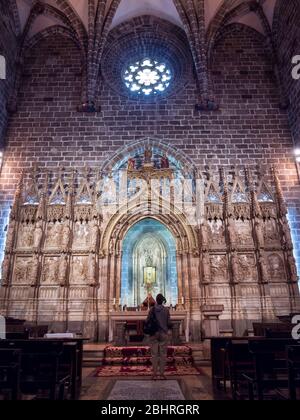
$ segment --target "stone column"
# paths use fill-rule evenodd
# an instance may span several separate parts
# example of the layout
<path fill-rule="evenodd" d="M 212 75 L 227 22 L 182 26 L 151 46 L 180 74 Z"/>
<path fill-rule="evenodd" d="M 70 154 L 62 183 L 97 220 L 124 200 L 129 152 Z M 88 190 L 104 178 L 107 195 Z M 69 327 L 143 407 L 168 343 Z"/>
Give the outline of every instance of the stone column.
<path fill-rule="evenodd" d="M 118 308 L 119 304 L 122 304 L 121 299 L 121 284 L 122 266 L 122 253 L 121 253 L 116 256 L 116 305 Z"/>
<path fill-rule="evenodd" d="M 182 268 L 182 262 L 181 258 L 182 258 L 181 254 L 177 252 L 176 258 L 177 262 L 177 268 L 178 286 L 178 304 L 179 308 L 181 308 L 183 307 L 182 303 L 183 293 L 183 287 Z"/>
<path fill-rule="evenodd" d="M 202 329 L 205 337 L 216 337 L 220 336 L 219 322 L 219 318 L 223 312 L 224 310 L 224 306 L 222 305 L 203 305 L 201 309 L 204 318 L 203 321 Z"/>
<path fill-rule="evenodd" d="M 203 318 L 202 330 L 204 335 L 204 338 L 208 337 L 220 337 L 219 318 L 224 310 L 224 305 L 203 305 L 201 309 L 202 310 Z M 205 357 L 210 357 L 210 340 L 204 339 L 203 350 Z"/>

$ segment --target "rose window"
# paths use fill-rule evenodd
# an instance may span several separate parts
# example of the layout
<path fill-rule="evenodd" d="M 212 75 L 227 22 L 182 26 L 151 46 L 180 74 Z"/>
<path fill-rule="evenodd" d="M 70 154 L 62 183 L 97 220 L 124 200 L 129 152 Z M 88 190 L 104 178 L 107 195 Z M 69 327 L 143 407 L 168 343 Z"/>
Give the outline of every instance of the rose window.
<path fill-rule="evenodd" d="M 172 73 L 167 64 L 147 58 L 130 65 L 125 69 L 123 77 L 126 87 L 133 93 L 139 95 L 147 96 L 160 94 L 166 91 L 170 85 L 172 78 Z"/>

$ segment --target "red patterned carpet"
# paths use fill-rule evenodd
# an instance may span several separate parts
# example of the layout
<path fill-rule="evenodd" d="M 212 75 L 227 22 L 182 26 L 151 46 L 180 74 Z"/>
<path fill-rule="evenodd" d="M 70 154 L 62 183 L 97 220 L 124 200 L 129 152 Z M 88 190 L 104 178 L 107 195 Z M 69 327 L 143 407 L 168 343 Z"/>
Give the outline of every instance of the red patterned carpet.
<path fill-rule="evenodd" d="M 97 377 L 126 376 L 151 376 L 152 374 L 151 356 L 150 347 L 143 346 L 139 347 L 114 347 L 110 346 L 105 349 L 105 356 L 102 362 L 104 364 L 97 369 L 92 375 Z M 202 375 L 202 371 L 194 365 L 192 354 L 192 349 L 187 346 L 168 346 L 168 356 L 166 372 L 165 371 L 166 376 Z"/>

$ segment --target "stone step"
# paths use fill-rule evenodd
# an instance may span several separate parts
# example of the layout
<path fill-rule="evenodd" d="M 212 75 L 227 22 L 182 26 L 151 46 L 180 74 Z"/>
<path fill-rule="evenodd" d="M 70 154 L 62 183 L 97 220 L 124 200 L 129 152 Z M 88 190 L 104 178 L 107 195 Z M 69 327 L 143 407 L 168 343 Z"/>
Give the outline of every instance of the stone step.
<path fill-rule="evenodd" d="M 98 349 L 100 350 L 93 349 L 95 350 L 84 350 L 83 353 L 83 367 L 95 367 L 100 366 L 103 364 L 104 356 L 104 349 Z"/>

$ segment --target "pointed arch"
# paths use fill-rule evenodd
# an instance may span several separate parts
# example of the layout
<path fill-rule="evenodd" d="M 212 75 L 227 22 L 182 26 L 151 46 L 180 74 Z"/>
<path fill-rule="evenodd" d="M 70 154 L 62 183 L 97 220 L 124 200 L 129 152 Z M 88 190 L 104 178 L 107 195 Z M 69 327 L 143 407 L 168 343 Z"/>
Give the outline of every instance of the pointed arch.
<path fill-rule="evenodd" d="M 113 251 L 120 254 L 121 244 L 129 229 L 136 223 L 146 218 L 151 218 L 158 221 L 163 224 L 166 225 L 176 239 L 177 243 L 177 253 L 195 253 L 199 249 L 198 236 L 195 230 L 188 222 L 184 216 L 178 212 L 174 211 L 165 212 L 160 210 L 159 205 L 153 205 L 150 212 L 148 206 L 148 201 L 146 201 L 139 206 L 133 203 L 128 207 L 121 208 L 119 212 L 112 216 L 110 220 L 106 226 L 101 238 L 100 245 L 100 253 L 104 256 L 110 252 L 110 245 L 113 239 Z"/>
<path fill-rule="evenodd" d="M 126 145 L 118 151 L 113 155 L 109 156 L 104 162 L 101 169 L 104 172 L 110 171 L 118 165 L 118 163 L 127 159 L 135 154 L 137 150 L 145 149 L 148 147 L 155 148 L 159 150 L 164 153 L 168 154 L 177 161 L 180 162 L 184 171 L 191 172 L 196 170 L 196 166 L 194 162 L 181 150 L 180 151 L 174 148 L 170 143 L 166 143 L 154 138 L 147 137 L 143 139 L 134 141 Z"/>

